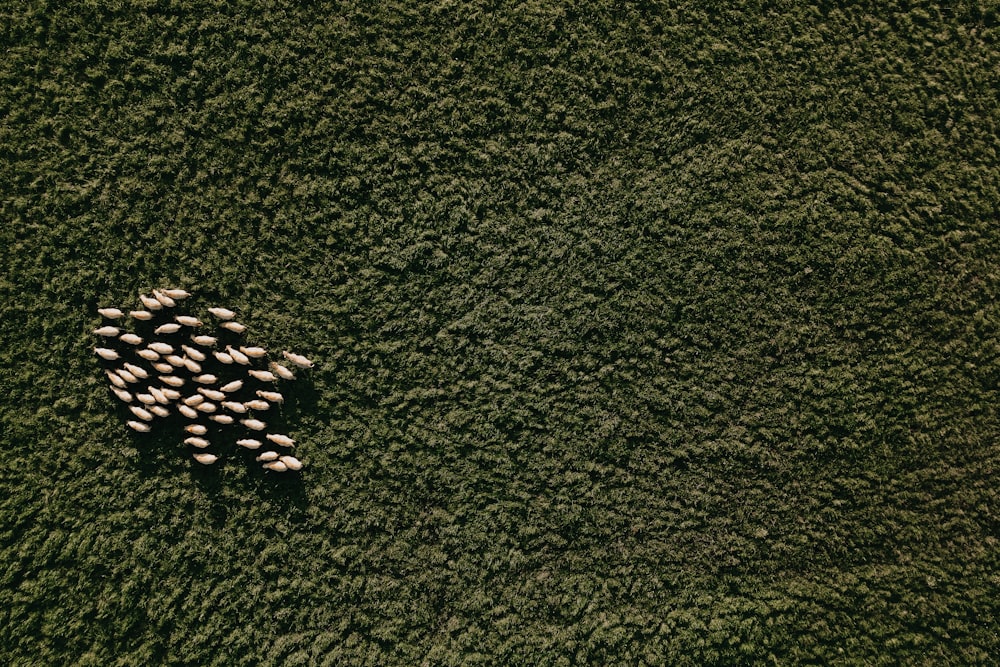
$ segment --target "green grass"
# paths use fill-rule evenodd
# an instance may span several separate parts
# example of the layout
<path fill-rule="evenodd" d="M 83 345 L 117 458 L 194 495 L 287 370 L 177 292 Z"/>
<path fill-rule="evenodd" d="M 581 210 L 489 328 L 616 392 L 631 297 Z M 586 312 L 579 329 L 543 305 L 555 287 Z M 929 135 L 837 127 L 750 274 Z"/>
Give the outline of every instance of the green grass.
<path fill-rule="evenodd" d="M 137 4 L 8 2 L 0 12 L 0 286 L 0 645 L 10 664 L 747 664 L 974 664 L 1000 652 L 1000 565 L 997 518 L 1000 241 L 1000 61 L 998 11 L 992 3 L 780 3 L 215 3 L 180 0 Z M 91 349 L 98 305 L 135 305 L 138 292 L 168 285 L 196 290 L 198 303 L 239 308 L 255 343 L 307 353 L 319 366 L 300 388 L 292 433 L 308 466 L 300 483 L 276 483 L 232 461 L 216 470 L 199 469 L 171 439 L 134 437 L 123 425 Z"/>

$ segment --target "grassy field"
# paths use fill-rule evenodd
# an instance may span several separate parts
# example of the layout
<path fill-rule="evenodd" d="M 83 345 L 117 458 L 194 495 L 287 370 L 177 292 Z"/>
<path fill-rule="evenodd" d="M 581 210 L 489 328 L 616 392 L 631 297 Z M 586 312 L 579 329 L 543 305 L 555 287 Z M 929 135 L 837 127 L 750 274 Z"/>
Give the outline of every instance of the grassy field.
<path fill-rule="evenodd" d="M 0 571 L 0 641 L 5 664 L 96 665 L 898 664 L 988 664 L 1000 651 L 1000 426 L 996 406 L 1000 364 L 1000 30 L 996 5 L 981 1 L 856 3 L 566 2 L 22 2 L 0 8 Z M 169 285 L 190 289 L 195 310 L 219 303 L 238 309 L 256 343 L 303 352 L 318 362 L 285 414 L 307 467 L 299 480 L 278 481 L 232 459 L 204 470 L 174 438 L 128 432 L 92 353 L 98 305 L 136 306 L 138 292 Z"/>

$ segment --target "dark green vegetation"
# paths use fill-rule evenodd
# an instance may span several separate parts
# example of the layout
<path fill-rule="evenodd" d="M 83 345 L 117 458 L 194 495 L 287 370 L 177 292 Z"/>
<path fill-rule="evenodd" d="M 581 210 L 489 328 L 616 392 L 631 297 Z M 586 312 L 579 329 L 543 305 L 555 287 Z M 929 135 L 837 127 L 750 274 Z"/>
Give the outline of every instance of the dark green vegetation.
<path fill-rule="evenodd" d="M 975 663 L 999 652 L 1000 560 L 997 544 L 1000 202 L 998 13 L 984 2 L 886 3 L 806 10 L 801 3 L 525 3 L 205 3 L 181 2 L 6 3 L 0 13 L 0 503 L 0 641 L 6 661 L 21 664 L 485 664 Z M 320 363 L 301 395 L 295 436 L 307 467 L 301 484 L 278 484 L 237 464 L 203 471 L 170 441 L 135 437 L 121 424 L 91 351 L 97 305 L 133 305 L 139 290 L 175 285 L 241 310 L 254 342 L 307 353 Z"/>

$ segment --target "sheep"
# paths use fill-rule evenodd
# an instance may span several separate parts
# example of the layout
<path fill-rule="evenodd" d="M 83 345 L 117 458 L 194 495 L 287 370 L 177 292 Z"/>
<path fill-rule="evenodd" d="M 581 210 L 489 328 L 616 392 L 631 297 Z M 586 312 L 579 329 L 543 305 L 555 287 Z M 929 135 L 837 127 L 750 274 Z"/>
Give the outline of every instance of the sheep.
<path fill-rule="evenodd" d="M 175 333 L 181 329 L 181 325 L 176 323 L 166 323 L 159 326 L 154 329 L 154 333 L 159 334 L 157 335 L 171 334 Z"/>
<path fill-rule="evenodd" d="M 112 307 L 106 308 L 100 308 L 97 312 L 105 318 L 112 320 L 116 320 L 122 318 L 124 315 L 123 311 Z"/>
<path fill-rule="evenodd" d="M 260 347 L 248 347 L 240 346 L 239 350 L 248 357 L 253 358 L 264 358 L 267 354 L 267 349 Z"/>
<path fill-rule="evenodd" d="M 295 444 L 295 441 L 286 435 L 280 434 L 267 434 L 266 438 L 271 441 L 280 446 L 292 448 Z"/>
<path fill-rule="evenodd" d="M 217 407 L 214 403 L 207 401 L 198 404 L 194 407 L 197 411 L 208 414 L 213 413 L 217 411 Z"/>
<path fill-rule="evenodd" d="M 136 320 L 145 321 L 151 320 L 154 316 L 152 312 L 141 310 L 135 310 L 129 312 L 130 317 Z"/>
<path fill-rule="evenodd" d="M 152 394 L 142 393 L 136 393 L 134 397 L 142 403 L 148 406 L 157 403 L 156 398 Z"/>
<path fill-rule="evenodd" d="M 150 425 L 139 421 L 130 420 L 126 422 L 129 427 L 136 431 L 141 432 L 149 432 L 151 429 Z"/>
<path fill-rule="evenodd" d="M 189 419 L 195 419 L 199 417 L 199 413 L 191 407 L 181 404 L 177 405 L 177 410 L 184 416 Z"/>
<path fill-rule="evenodd" d="M 247 428 L 253 430 L 264 430 L 266 427 L 266 423 L 259 420 L 253 419 L 241 419 L 240 422 L 242 424 Z"/>
<path fill-rule="evenodd" d="M 183 403 L 188 406 L 194 407 L 205 401 L 205 397 L 200 394 L 194 394 L 183 399 Z"/>
<path fill-rule="evenodd" d="M 188 424 L 184 430 L 188 433 L 195 435 L 203 435 L 207 433 L 207 427 L 201 424 Z"/>
<path fill-rule="evenodd" d="M 218 351 L 213 351 L 213 356 L 220 362 L 224 364 L 230 365 L 234 363 L 234 360 L 232 356 L 224 352 Z"/>
<path fill-rule="evenodd" d="M 173 289 L 166 289 L 162 290 L 163 294 L 175 300 L 182 300 L 188 298 L 192 294 L 182 289 L 171 288 Z"/>
<path fill-rule="evenodd" d="M 122 389 L 127 387 L 127 383 L 123 379 L 111 370 L 105 370 L 109 380 L 114 387 Z"/>
<path fill-rule="evenodd" d="M 165 355 L 164 360 L 172 366 L 179 368 L 185 365 L 183 358 L 177 355 Z"/>
<path fill-rule="evenodd" d="M 218 460 L 217 456 L 210 453 L 196 453 L 192 455 L 196 461 L 204 465 L 209 465 L 213 464 Z"/>
<path fill-rule="evenodd" d="M 169 374 L 173 373 L 174 367 L 169 364 L 165 362 L 154 362 L 150 365 L 159 373 L 164 374 Z"/>
<path fill-rule="evenodd" d="M 99 356 L 103 359 L 109 361 L 113 361 L 119 359 L 120 355 L 113 349 L 97 347 L 94 351 Z"/>
<path fill-rule="evenodd" d="M 289 470 L 297 471 L 302 469 L 303 465 L 298 459 L 292 456 L 285 455 L 280 457 L 279 460 L 286 465 Z"/>
<path fill-rule="evenodd" d="M 215 414 L 209 416 L 209 419 L 221 424 L 229 425 L 234 423 L 234 420 L 232 416 L 223 414 Z"/>
<path fill-rule="evenodd" d="M 153 295 L 156 300 L 161 304 L 166 307 L 172 308 L 176 306 L 176 302 L 171 298 L 165 294 L 157 290 L 153 290 Z"/>
<path fill-rule="evenodd" d="M 127 344 L 136 346 L 141 344 L 143 342 L 143 338 L 133 333 L 123 333 L 119 338 L 120 341 Z"/>
<path fill-rule="evenodd" d="M 170 415 L 170 411 L 165 407 L 161 405 L 153 405 L 148 408 L 150 412 L 159 417 L 164 418 Z"/>
<path fill-rule="evenodd" d="M 138 383 L 138 378 L 134 375 L 128 371 L 124 369 L 118 369 L 115 371 L 126 383 Z"/>
<path fill-rule="evenodd" d="M 283 403 L 283 396 L 281 393 L 268 391 L 259 390 L 255 392 L 257 396 L 270 402 L 279 403 Z"/>
<path fill-rule="evenodd" d="M 204 335 L 193 335 L 190 339 L 198 345 L 209 347 L 213 346 L 217 343 L 218 339 L 215 337 Z"/>
<path fill-rule="evenodd" d="M 210 442 L 203 438 L 195 436 L 185 438 L 184 443 L 199 448 L 205 448 L 209 446 Z"/>
<path fill-rule="evenodd" d="M 140 300 L 145 308 L 150 311 L 158 311 L 163 308 L 163 304 L 160 303 L 160 301 L 152 297 L 142 294 L 139 295 Z"/>
<path fill-rule="evenodd" d="M 238 414 L 242 414 L 246 413 L 247 409 L 242 403 L 231 401 L 221 401 L 221 406 L 225 409 Z"/>
<path fill-rule="evenodd" d="M 192 359 L 184 358 L 183 363 L 187 370 L 192 373 L 201 373 L 202 369 L 201 365 L 197 362 Z"/>
<path fill-rule="evenodd" d="M 293 353 L 287 351 L 283 351 L 283 356 L 297 366 L 301 368 L 311 368 L 315 365 L 313 362 L 304 356 Z"/>
<path fill-rule="evenodd" d="M 93 334 L 104 337 L 114 337 L 119 335 L 120 331 L 118 327 L 107 325 L 109 326 L 103 326 L 93 330 Z"/>
<path fill-rule="evenodd" d="M 273 461 L 279 459 L 279 454 L 274 451 L 268 451 L 256 457 L 255 461 L 262 462 Z"/>
<path fill-rule="evenodd" d="M 171 387 L 175 388 L 179 388 L 185 384 L 185 380 L 179 377 L 171 375 L 160 375 L 159 378 L 161 382 Z"/>
<path fill-rule="evenodd" d="M 240 390 L 243 386 L 243 381 L 239 380 L 234 380 L 219 388 L 222 391 L 228 393 L 234 392 Z"/>
<path fill-rule="evenodd" d="M 270 405 L 267 401 L 259 400 L 254 399 L 243 403 L 244 407 L 251 410 L 260 411 L 264 411 L 269 409 Z"/>
<path fill-rule="evenodd" d="M 294 380 L 295 376 L 293 372 L 286 367 L 276 362 L 271 362 L 269 365 L 270 368 L 276 375 L 285 380 Z"/>
<path fill-rule="evenodd" d="M 174 351 L 174 347 L 166 343 L 158 342 L 154 342 L 147 345 L 147 349 L 152 350 L 162 355 L 172 354 Z"/>
<path fill-rule="evenodd" d="M 261 381 L 266 382 L 274 382 L 277 378 L 274 374 L 268 371 L 256 370 L 249 370 L 247 374 Z"/>
<path fill-rule="evenodd" d="M 182 315 L 177 315 L 174 319 L 178 324 L 189 327 L 199 327 L 203 325 L 203 323 L 195 317 Z"/>
<path fill-rule="evenodd" d="M 114 387 L 110 388 L 114 394 L 123 402 L 128 403 L 132 401 L 132 394 L 125 390 Z"/>
<path fill-rule="evenodd" d="M 226 394 L 220 391 L 214 390 L 204 387 L 199 387 L 197 390 L 198 392 L 207 398 L 214 401 L 222 401 L 226 399 Z"/>
<path fill-rule="evenodd" d="M 198 350 L 189 346 L 181 344 L 181 347 L 187 356 L 197 362 L 202 362 L 206 360 L 206 355 Z"/>
<path fill-rule="evenodd" d="M 161 388 L 160 391 L 167 399 L 175 401 L 181 398 L 180 392 L 170 388 Z"/>
<path fill-rule="evenodd" d="M 235 349 L 231 346 L 227 346 L 226 349 L 227 352 L 234 362 L 243 365 L 250 365 L 250 359 L 240 351 Z"/>
<path fill-rule="evenodd" d="M 157 361 L 160 359 L 160 355 L 156 352 L 147 348 L 147 349 L 136 350 L 136 355 L 145 360 L 150 361 Z"/>
<path fill-rule="evenodd" d="M 209 374 L 202 374 L 204 375 L 199 375 L 192 378 L 194 382 L 201 384 L 213 384 L 217 383 L 218 379 L 215 375 Z"/>
<path fill-rule="evenodd" d="M 158 388 L 154 386 L 149 386 L 147 389 L 149 394 L 155 398 L 156 402 L 162 404 L 166 405 L 170 403 L 170 400 L 166 394 Z"/>
<path fill-rule="evenodd" d="M 133 364 L 125 362 L 123 365 L 125 369 L 135 376 L 141 379 L 147 379 L 149 376 L 148 372 L 142 368 Z"/>
<path fill-rule="evenodd" d="M 279 460 L 278 460 L 263 464 L 263 468 L 268 469 L 272 471 L 279 472 L 283 472 L 288 469 L 286 464 Z"/>
<path fill-rule="evenodd" d="M 222 323 L 221 322 L 220 327 L 226 329 L 235 333 L 240 334 L 244 333 L 246 329 L 246 326 L 242 324 L 235 321 L 226 321 Z"/>
<path fill-rule="evenodd" d="M 247 449 L 254 450 L 259 449 L 264 444 L 260 441 L 255 439 L 241 439 L 236 441 L 236 444 Z"/>
<path fill-rule="evenodd" d="M 150 421 L 153 419 L 153 415 L 149 412 L 143 408 L 135 405 L 130 405 L 129 409 L 135 416 L 144 421 Z"/>
<path fill-rule="evenodd" d="M 235 317 L 236 313 L 233 311 L 225 308 L 217 307 L 211 307 L 213 308 L 208 308 L 208 312 L 217 318 L 221 320 L 230 320 Z"/>

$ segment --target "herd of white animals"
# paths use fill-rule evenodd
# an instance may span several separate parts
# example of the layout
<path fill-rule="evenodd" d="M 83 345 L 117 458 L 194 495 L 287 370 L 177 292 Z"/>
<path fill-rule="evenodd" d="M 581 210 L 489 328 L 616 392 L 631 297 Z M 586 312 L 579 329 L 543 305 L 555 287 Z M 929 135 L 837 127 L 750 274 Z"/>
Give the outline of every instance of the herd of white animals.
<path fill-rule="evenodd" d="M 193 315 L 176 314 L 177 303 L 192 295 L 183 289 L 163 289 L 139 296 L 144 309 L 125 312 L 115 307 L 99 308 L 98 312 L 106 321 L 92 333 L 106 341 L 95 348 L 95 353 L 108 364 L 105 370 L 113 394 L 124 403 L 134 417 L 125 423 L 134 430 L 143 433 L 151 431 L 157 419 L 170 418 L 175 412 L 184 418 L 185 443 L 194 449 L 192 456 L 200 464 L 212 466 L 220 457 L 205 450 L 212 445 L 210 438 L 240 424 L 249 436 L 235 440 L 237 446 L 250 450 L 266 449 L 256 458 L 268 472 L 300 471 L 303 463 L 293 456 L 265 448 L 272 445 L 288 450 L 296 445 L 292 438 L 282 433 L 265 433 L 268 423 L 261 419 L 273 406 L 282 404 L 285 398 L 275 385 L 280 381 L 294 381 L 295 375 L 288 365 L 268 360 L 268 351 L 262 347 L 227 344 L 222 349 L 220 339 L 243 335 L 247 327 L 235 320 L 236 312 L 218 306 L 207 309 L 219 327 L 218 336 L 203 334 L 204 323 Z M 155 338 L 125 331 L 118 324 L 127 316 L 135 321 L 145 323 Z M 288 364 L 299 369 L 311 369 L 314 363 L 302 355 L 282 351 Z"/>

